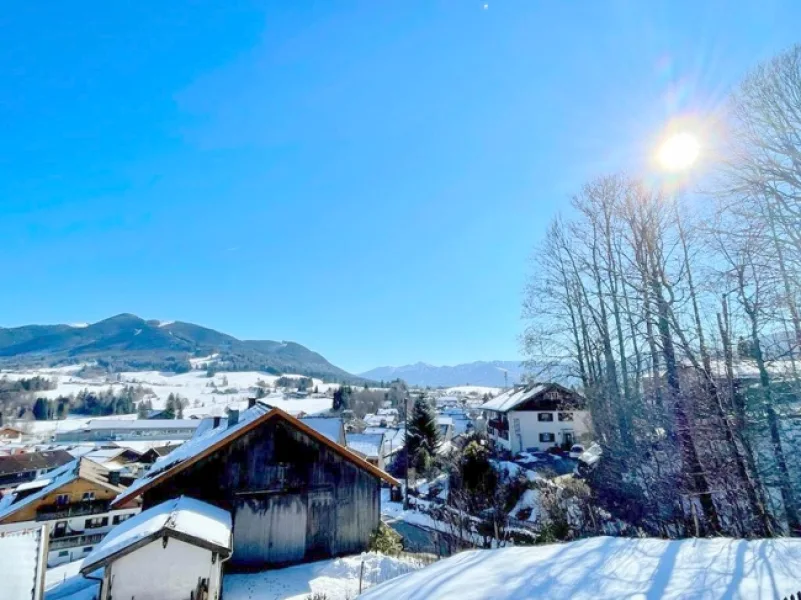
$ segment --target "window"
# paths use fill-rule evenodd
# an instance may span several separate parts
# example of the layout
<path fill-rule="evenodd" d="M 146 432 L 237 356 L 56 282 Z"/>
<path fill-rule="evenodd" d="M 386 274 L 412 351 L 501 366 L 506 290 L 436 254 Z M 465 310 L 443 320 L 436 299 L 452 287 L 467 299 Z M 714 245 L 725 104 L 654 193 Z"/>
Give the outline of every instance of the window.
<path fill-rule="evenodd" d="M 93 546 L 83 547 L 83 552 L 88 553 L 92 551 L 93 550 Z"/>
<path fill-rule="evenodd" d="M 558 420 L 561 421 L 573 421 L 573 413 L 567 412 L 561 412 L 559 413 L 558 414 Z"/>
<path fill-rule="evenodd" d="M 93 492 L 84 492 L 82 497 L 82 501 L 86 502 L 93 501 L 95 498 L 95 493 Z"/>
<path fill-rule="evenodd" d="M 539 436 L 539 441 L 543 443 L 555 442 L 555 434 L 553 433 L 540 433 Z"/>
<path fill-rule="evenodd" d="M 68 494 L 59 494 L 56 498 L 56 505 L 59 506 L 63 506 L 69 504 L 70 499 L 70 495 Z"/>
<path fill-rule="evenodd" d="M 553 415 L 554 414 L 550 413 L 540 412 L 542 413 L 538 413 L 538 421 L 543 422 L 552 422 L 553 420 Z"/>
<path fill-rule="evenodd" d="M 58 558 L 67 557 L 69 556 L 69 551 L 66 550 L 58 552 Z"/>
<path fill-rule="evenodd" d="M 97 517 L 95 518 L 85 519 L 85 528 L 88 529 L 108 526 L 108 517 Z"/>
<path fill-rule="evenodd" d="M 113 524 L 116 525 L 126 520 L 132 516 L 131 514 L 124 514 L 120 515 L 114 515 L 112 521 Z"/>
<path fill-rule="evenodd" d="M 560 393 L 557 391 L 550 391 L 545 393 L 545 399 L 550 400 L 559 400 L 560 398 Z"/>

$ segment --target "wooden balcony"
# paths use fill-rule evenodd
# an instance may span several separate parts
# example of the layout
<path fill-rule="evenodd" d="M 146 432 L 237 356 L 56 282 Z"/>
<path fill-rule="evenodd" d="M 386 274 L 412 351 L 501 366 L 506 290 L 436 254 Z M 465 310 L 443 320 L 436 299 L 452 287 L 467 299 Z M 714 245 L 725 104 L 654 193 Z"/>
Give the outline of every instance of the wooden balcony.
<path fill-rule="evenodd" d="M 40 521 L 59 520 L 74 517 L 98 514 L 109 512 L 109 501 L 105 500 L 91 501 L 75 503 L 61 506 L 56 505 L 42 506 L 37 511 L 36 521 Z"/>
<path fill-rule="evenodd" d="M 89 546 L 99 543 L 106 534 L 85 534 L 69 536 L 65 536 L 51 539 L 49 546 L 50 551 L 81 546 Z"/>

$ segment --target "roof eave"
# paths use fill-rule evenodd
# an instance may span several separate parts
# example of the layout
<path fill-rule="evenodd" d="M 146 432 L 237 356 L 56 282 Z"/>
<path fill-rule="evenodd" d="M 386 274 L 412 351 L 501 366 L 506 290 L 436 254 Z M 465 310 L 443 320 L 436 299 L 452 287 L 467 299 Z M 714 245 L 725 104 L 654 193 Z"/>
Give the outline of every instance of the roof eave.
<path fill-rule="evenodd" d="M 163 526 L 155 532 L 149 534 L 93 563 L 81 565 L 80 573 L 86 575 L 106 566 L 115 560 L 129 554 L 150 543 L 165 536 L 198 546 L 220 554 L 222 558 L 226 558 L 230 555 L 232 551 L 231 547 L 222 546 L 201 538 Z"/>

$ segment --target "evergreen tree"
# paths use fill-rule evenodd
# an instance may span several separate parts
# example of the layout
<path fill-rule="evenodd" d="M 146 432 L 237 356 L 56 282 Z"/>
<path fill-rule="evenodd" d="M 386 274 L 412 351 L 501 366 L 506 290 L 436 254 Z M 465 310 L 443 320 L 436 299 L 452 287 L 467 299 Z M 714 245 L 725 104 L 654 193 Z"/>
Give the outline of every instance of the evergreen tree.
<path fill-rule="evenodd" d="M 167 419 L 174 419 L 176 416 L 176 401 L 174 393 L 170 393 L 166 402 L 165 408 L 162 414 L 162 418 Z"/>
<path fill-rule="evenodd" d="M 407 454 L 410 458 L 414 467 L 419 471 L 424 472 L 429 468 L 431 458 L 434 454 L 438 445 L 438 428 L 435 414 L 428 403 L 422 397 L 415 400 L 411 417 L 408 424 L 408 441 Z"/>
<path fill-rule="evenodd" d="M 147 419 L 149 412 L 145 401 L 141 401 L 137 408 L 137 419 Z"/>
<path fill-rule="evenodd" d="M 36 420 L 47 420 L 49 415 L 50 410 L 48 400 L 45 398 L 37 398 L 34 404 L 33 409 L 33 415 Z"/>
<path fill-rule="evenodd" d="M 350 406 L 350 400 L 352 391 L 349 385 L 341 385 L 334 393 L 332 409 L 336 411 L 340 411 L 348 409 Z"/>

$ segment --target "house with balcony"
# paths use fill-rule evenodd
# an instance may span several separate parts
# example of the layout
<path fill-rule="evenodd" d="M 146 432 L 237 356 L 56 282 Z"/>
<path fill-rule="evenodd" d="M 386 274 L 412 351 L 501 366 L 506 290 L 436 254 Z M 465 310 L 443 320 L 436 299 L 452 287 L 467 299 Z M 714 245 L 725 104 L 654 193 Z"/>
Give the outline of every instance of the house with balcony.
<path fill-rule="evenodd" d="M 488 436 L 496 449 L 514 454 L 525 451 L 543 451 L 553 447 L 568 448 L 586 437 L 592 429 L 586 399 L 580 394 L 556 383 L 545 383 L 515 387 L 489 400 L 480 407 L 486 414 Z"/>
<path fill-rule="evenodd" d="M 140 502 L 133 500 L 112 509 L 111 501 L 126 489 L 119 481 L 119 473 L 85 458 L 79 458 L 33 480 L 19 485 L 10 493 L 0 499 L 0 532 L 17 529 L 23 525 L 48 525 L 50 540 L 47 562 L 49 567 L 81 559 L 88 555 L 112 528 L 140 511 Z"/>

